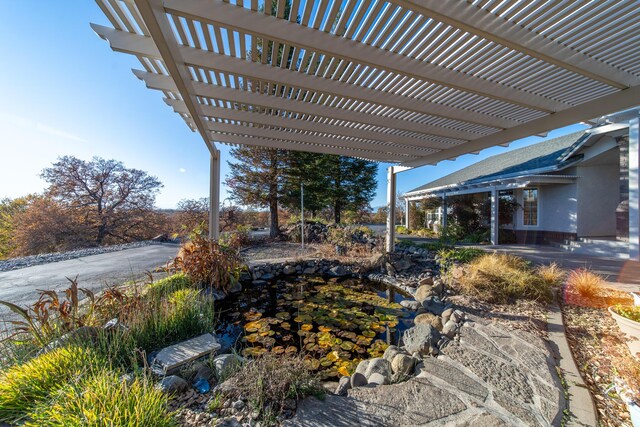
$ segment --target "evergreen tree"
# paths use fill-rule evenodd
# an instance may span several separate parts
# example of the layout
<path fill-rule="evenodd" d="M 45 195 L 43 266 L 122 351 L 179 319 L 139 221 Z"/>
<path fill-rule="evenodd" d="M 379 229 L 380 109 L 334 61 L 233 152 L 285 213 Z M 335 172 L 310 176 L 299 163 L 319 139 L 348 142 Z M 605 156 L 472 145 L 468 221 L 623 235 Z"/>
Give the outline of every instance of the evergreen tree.
<path fill-rule="evenodd" d="M 278 206 L 283 193 L 283 181 L 285 170 L 286 151 L 281 150 L 257 147 L 238 147 L 230 151 L 233 157 L 237 159 L 237 163 L 228 162 L 231 171 L 226 180 L 226 185 L 230 188 L 233 199 L 242 205 L 263 208 L 268 206 L 270 214 L 270 236 L 275 237 L 279 234 L 278 221 Z"/>
<path fill-rule="evenodd" d="M 341 156 L 327 155 L 325 170 L 326 175 L 329 181 L 328 193 L 329 205 L 333 211 L 334 219 L 335 223 L 340 223 L 342 212 L 348 210 L 356 211 L 367 207 L 375 195 L 377 164 L 365 160 Z"/>
<path fill-rule="evenodd" d="M 287 156 L 287 169 L 284 187 L 282 203 L 288 210 L 296 212 L 300 211 L 301 184 L 304 184 L 304 202 L 305 210 L 315 216 L 321 211 L 328 206 L 329 202 L 327 190 L 329 183 L 330 183 L 326 172 L 327 160 L 328 156 L 323 154 L 290 151 Z"/>

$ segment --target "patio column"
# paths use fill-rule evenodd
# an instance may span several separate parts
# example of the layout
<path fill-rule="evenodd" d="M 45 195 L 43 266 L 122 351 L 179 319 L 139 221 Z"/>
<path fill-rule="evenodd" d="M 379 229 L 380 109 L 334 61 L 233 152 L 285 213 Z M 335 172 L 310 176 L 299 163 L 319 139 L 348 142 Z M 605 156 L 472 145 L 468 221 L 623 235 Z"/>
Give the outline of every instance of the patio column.
<path fill-rule="evenodd" d="M 408 229 L 410 229 L 409 215 L 409 211 L 410 203 L 408 199 L 405 199 L 405 227 Z"/>
<path fill-rule="evenodd" d="M 441 218 L 442 232 L 445 233 L 448 225 L 447 222 L 447 202 L 446 193 L 443 193 L 442 200 L 441 214 Z"/>
<path fill-rule="evenodd" d="M 491 201 L 491 232 L 490 239 L 492 245 L 499 245 L 499 197 L 498 192 L 496 188 L 492 188 L 490 197 Z"/>
<path fill-rule="evenodd" d="M 220 151 L 216 149 L 216 150 L 212 152 L 210 162 L 210 195 L 209 200 L 210 204 L 209 209 L 209 238 L 217 241 L 219 238 L 219 217 L 220 173 Z"/>
<path fill-rule="evenodd" d="M 386 252 L 393 252 L 395 248 L 395 218 L 396 196 L 396 176 L 392 167 L 387 168 L 387 208 L 388 212 L 387 216 L 386 233 Z"/>
<path fill-rule="evenodd" d="M 633 261 L 640 261 L 640 178 L 639 174 L 640 162 L 640 117 L 635 117 L 629 121 L 629 259 Z"/>

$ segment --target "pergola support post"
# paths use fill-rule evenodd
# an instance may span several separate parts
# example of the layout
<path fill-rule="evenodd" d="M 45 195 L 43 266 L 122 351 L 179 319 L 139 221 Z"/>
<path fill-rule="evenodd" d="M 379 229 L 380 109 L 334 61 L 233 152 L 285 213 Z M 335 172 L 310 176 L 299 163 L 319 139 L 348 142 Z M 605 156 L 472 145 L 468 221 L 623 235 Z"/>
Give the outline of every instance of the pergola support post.
<path fill-rule="evenodd" d="M 446 194 L 443 194 L 442 199 L 441 214 L 441 218 L 442 234 L 446 236 L 448 224 L 447 221 L 447 201 Z"/>
<path fill-rule="evenodd" d="M 410 202 L 406 197 L 405 200 L 405 226 L 409 231 L 410 229 L 410 222 L 409 218 L 410 218 L 409 212 L 410 206 Z"/>
<path fill-rule="evenodd" d="M 386 252 L 391 254 L 395 249 L 395 219 L 396 197 L 396 175 L 392 166 L 387 169 L 387 213 L 386 236 Z"/>
<path fill-rule="evenodd" d="M 640 261 L 640 178 L 639 174 L 640 168 L 640 117 L 635 117 L 629 121 L 629 218 L 629 259 L 633 261 Z"/>
<path fill-rule="evenodd" d="M 491 232 L 490 230 L 491 235 L 490 239 L 492 245 L 499 245 L 499 196 L 498 191 L 495 187 L 491 189 L 490 197 L 491 207 Z"/>
<path fill-rule="evenodd" d="M 219 218 L 220 184 L 220 151 L 217 149 L 211 153 L 210 166 L 210 191 L 209 204 L 210 202 L 209 211 L 209 239 L 216 241 L 219 239 Z"/>

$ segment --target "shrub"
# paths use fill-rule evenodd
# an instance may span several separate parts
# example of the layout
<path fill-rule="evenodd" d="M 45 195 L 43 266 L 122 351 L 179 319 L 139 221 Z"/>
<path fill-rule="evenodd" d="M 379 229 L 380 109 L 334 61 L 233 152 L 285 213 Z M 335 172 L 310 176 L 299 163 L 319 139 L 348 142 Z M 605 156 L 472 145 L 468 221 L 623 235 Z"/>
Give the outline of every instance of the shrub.
<path fill-rule="evenodd" d="M 131 381 L 123 381 L 117 372 L 103 368 L 87 378 L 73 382 L 62 388 L 53 396 L 52 403 L 41 406 L 30 416 L 31 420 L 24 426 L 75 427 L 86 426 L 103 427 L 117 426 L 128 427 L 172 427 L 177 425 L 175 419 L 169 414 L 166 396 L 160 391 L 155 389 L 151 381 L 143 377 L 136 377 Z"/>
<path fill-rule="evenodd" d="M 570 272 L 567 278 L 567 286 L 568 286 L 574 289 L 582 296 L 588 298 L 592 298 L 600 294 L 604 285 L 604 279 L 600 276 L 584 268 L 580 268 Z"/>
<path fill-rule="evenodd" d="M 396 226 L 396 233 L 401 234 L 411 234 L 411 230 L 404 226 Z"/>
<path fill-rule="evenodd" d="M 636 322 L 640 322 L 640 307 L 636 306 L 624 306 L 619 304 L 614 307 L 613 311 L 621 316 Z"/>
<path fill-rule="evenodd" d="M 225 291 L 234 285 L 239 279 L 240 274 L 244 267 L 243 263 L 237 252 L 221 245 L 216 242 L 196 234 L 191 241 L 183 245 L 175 261 L 177 266 L 181 268 L 188 278 L 195 284 L 203 286 L 207 286 Z"/>
<path fill-rule="evenodd" d="M 99 362 L 92 350 L 76 346 L 71 346 L 53 350 L 49 352 L 36 357 L 23 364 L 14 366 L 0 373 L 0 421 L 14 423 L 24 418 L 38 404 L 47 400 L 49 395 L 65 385 L 68 381 L 84 373 Z"/>
<path fill-rule="evenodd" d="M 241 248 L 249 245 L 251 241 L 249 232 L 251 227 L 247 226 L 238 225 L 236 230 L 234 231 L 223 233 L 219 241 L 221 245 L 237 250 Z"/>
<path fill-rule="evenodd" d="M 456 284 L 462 292 L 488 302 L 506 303 L 520 298 L 549 302 L 552 298 L 551 285 L 536 273 L 534 269 L 530 267 L 528 262 L 521 258 L 507 254 L 498 253 L 484 255 L 470 262 L 465 268 L 465 273 L 456 279 Z"/>
<path fill-rule="evenodd" d="M 535 270 L 538 275 L 550 286 L 559 286 L 562 282 L 566 274 L 560 267 L 557 263 L 552 263 L 548 265 L 542 265 L 538 266 Z"/>
<path fill-rule="evenodd" d="M 300 399 L 310 395 L 314 395 L 320 397 L 324 395 L 324 390 L 316 376 L 311 372 L 304 359 L 299 356 L 278 356 L 268 353 L 243 365 L 229 380 L 233 386 L 233 393 L 247 398 L 250 404 L 260 412 L 260 419 L 268 425 L 274 424 L 276 417 L 282 412 L 284 401 L 289 398 Z"/>

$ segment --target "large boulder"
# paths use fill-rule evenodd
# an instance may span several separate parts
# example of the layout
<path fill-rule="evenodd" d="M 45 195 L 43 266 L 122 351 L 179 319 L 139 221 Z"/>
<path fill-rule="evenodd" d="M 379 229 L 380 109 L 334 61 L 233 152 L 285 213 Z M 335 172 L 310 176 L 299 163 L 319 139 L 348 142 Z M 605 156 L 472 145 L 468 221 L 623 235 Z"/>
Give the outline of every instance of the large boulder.
<path fill-rule="evenodd" d="M 437 354 L 437 344 L 441 337 L 440 332 L 435 328 L 429 324 L 418 324 L 405 331 L 403 335 L 403 342 L 406 349 L 410 354 L 418 353 L 421 356 Z"/>
<path fill-rule="evenodd" d="M 385 351 L 382 357 L 391 363 L 395 356 L 398 354 L 402 353 L 401 349 L 394 345 L 390 345 Z"/>
<path fill-rule="evenodd" d="M 244 362 L 243 358 L 235 354 L 221 354 L 223 355 L 216 356 L 213 361 L 213 365 L 217 374 L 218 378 L 225 377 L 231 374 Z"/>

